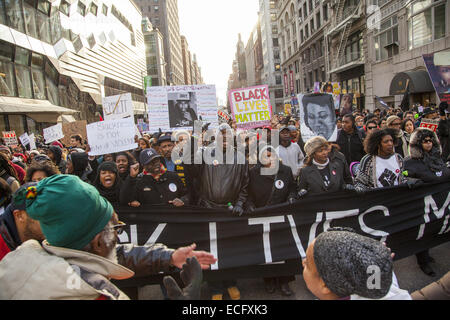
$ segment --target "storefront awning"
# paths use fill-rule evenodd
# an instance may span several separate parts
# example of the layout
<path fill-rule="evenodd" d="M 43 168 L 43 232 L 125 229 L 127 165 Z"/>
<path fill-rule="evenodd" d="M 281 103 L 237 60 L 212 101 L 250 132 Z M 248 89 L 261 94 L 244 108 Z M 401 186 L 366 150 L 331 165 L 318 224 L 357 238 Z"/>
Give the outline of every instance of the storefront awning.
<path fill-rule="evenodd" d="M 79 111 L 74 110 L 54 105 L 47 100 L 25 99 L 13 97 L 6 97 L 0 96 L 0 113 L 7 114 L 20 114 L 45 113 L 63 115 L 72 115 L 78 113 Z"/>
<path fill-rule="evenodd" d="M 395 75 L 391 82 L 390 89 L 390 95 L 403 95 L 406 91 L 407 84 L 409 86 L 409 93 L 418 93 L 433 92 L 434 88 L 427 71 L 425 70 L 417 70 L 413 71 L 401 72 Z"/>

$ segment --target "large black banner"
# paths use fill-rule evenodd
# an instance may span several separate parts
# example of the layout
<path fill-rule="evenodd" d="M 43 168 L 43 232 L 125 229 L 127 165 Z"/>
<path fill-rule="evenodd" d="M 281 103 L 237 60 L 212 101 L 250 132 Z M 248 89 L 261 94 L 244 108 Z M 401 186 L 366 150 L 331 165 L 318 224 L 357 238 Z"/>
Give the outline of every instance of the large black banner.
<path fill-rule="evenodd" d="M 149 243 L 163 243 L 172 248 L 176 248 L 196 242 L 198 250 L 211 251 L 218 259 L 217 264 L 212 266 L 212 270 L 205 273 L 205 279 L 260 277 L 271 275 L 301 274 L 301 260 L 304 256 L 309 243 L 319 234 L 330 227 L 341 226 L 350 227 L 359 233 L 385 242 L 396 254 L 397 260 L 443 243 L 450 240 L 449 212 L 450 208 L 450 182 L 437 184 L 425 185 L 412 190 L 405 186 L 376 190 L 363 194 L 344 192 L 306 197 L 291 205 L 280 205 L 260 209 L 249 215 L 235 217 L 227 210 L 213 210 L 195 207 L 173 208 L 155 206 L 135 209 L 126 207 L 115 208 L 121 220 L 128 224 L 120 239 L 122 243 L 131 243 L 142 245 Z M 134 279 L 134 285 L 148 283 L 149 279 Z"/>

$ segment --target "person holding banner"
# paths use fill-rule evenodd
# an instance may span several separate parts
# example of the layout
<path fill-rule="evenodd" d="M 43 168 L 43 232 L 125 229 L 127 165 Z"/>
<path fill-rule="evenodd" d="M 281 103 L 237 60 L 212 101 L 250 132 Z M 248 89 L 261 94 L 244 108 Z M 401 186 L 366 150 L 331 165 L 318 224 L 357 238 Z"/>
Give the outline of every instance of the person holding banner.
<path fill-rule="evenodd" d="M 411 135 L 410 148 L 411 156 L 405 159 L 403 175 L 409 180 L 418 180 L 427 183 L 429 183 L 446 180 L 450 180 L 450 170 L 445 164 L 441 157 L 441 147 L 437 136 L 433 131 L 423 128 L 419 128 Z M 430 276 L 434 276 L 435 274 L 429 263 L 434 261 L 427 250 L 418 253 L 416 255 L 419 266 L 424 273 Z"/>
<path fill-rule="evenodd" d="M 293 203 L 297 196 L 297 188 L 290 168 L 282 164 L 278 157 L 276 150 L 272 146 L 268 146 L 261 150 L 259 159 L 263 160 L 250 170 L 249 191 L 249 196 L 245 205 L 248 212 L 252 212 L 257 208 L 284 203 Z M 293 293 L 289 286 L 289 282 L 294 281 L 296 276 L 286 276 L 282 277 L 264 278 L 265 288 L 266 292 L 270 293 L 274 293 L 277 286 L 278 285 L 283 296 L 291 296 Z M 271 175 L 267 175 L 263 174 L 263 168 L 276 168 L 275 162 L 278 162 L 278 171 Z"/>
<path fill-rule="evenodd" d="M 301 194 L 317 194 L 341 191 L 342 190 L 352 190 L 354 189 L 351 183 L 352 180 L 343 160 L 336 156 L 332 158 L 330 156 L 330 146 L 328 141 L 324 138 L 320 136 L 309 139 L 305 145 L 305 150 L 307 155 L 304 167 L 300 170 L 300 174 L 298 180 L 298 189 Z"/>
<path fill-rule="evenodd" d="M 401 173 L 403 166 L 403 157 L 397 153 L 395 153 L 394 146 L 397 135 L 397 130 L 389 129 L 377 130 L 368 135 L 364 142 L 364 147 L 367 155 L 362 158 L 355 180 L 355 188 L 357 192 L 364 192 L 372 189 L 379 188 L 389 187 L 405 183 L 406 181 Z"/>

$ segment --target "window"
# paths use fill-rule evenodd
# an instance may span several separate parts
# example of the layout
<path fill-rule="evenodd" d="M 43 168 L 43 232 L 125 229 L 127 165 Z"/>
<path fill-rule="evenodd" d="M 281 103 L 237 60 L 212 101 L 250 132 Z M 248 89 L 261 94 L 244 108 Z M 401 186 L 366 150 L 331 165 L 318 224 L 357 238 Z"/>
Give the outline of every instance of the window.
<path fill-rule="evenodd" d="M 325 23 L 328 19 L 328 6 L 325 4 L 322 9 L 323 15 L 323 20 Z"/>
<path fill-rule="evenodd" d="M 14 78 L 13 64 L 12 63 L 2 59 L 2 57 L 0 57 L 0 95 L 11 96 L 15 96 L 16 94 L 16 90 Z"/>
<path fill-rule="evenodd" d="M 46 88 L 46 93 L 50 102 L 55 105 L 59 105 L 59 98 L 58 89 L 59 79 L 59 75 L 57 71 L 53 66 L 50 61 L 46 60 L 45 66 Z"/>
<path fill-rule="evenodd" d="M 276 75 L 275 77 L 275 81 L 276 85 L 281 85 L 282 83 L 282 79 L 281 75 Z M 281 93 L 282 94 L 282 91 L 281 89 Z M 281 95 L 281 97 L 283 96 Z"/>
<path fill-rule="evenodd" d="M 66 15 L 67 16 L 69 16 L 70 10 L 70 4 L 65 0 L 61 0 L 61 3 L 59 7 L 59 11 Z"/>
<path fill-rule="evenodd" d="M 375 57 L 376 61 L 379 61 L 387 59 L 399 53 L 398 40 L 398 21 L 397 16 L 393 16 L 386 20 L 381 23 L 380 32 L 374 37 L 375 47 Z"/>
<path fill-rule="evenodd" d="M 93 2 L 90 4 L 89 11 L 89 12 L 93 14 L 95 16 L 97 16 L 98 8 L 98 6 L 94 3 Z"/>
<path fill-rule="evenodd" d="M 46 99 L 46 94 L 44 74 L 44 60 L 43 56 L 33 53 L 32 55 L 32 59 L 31 63 L 32 67 L 32 84 L 34 96 L 37 99 Z"/>
<path fill-rule="evenodd" d="M 284 94 L 283 89 L 276 89 L 275 92 L 275 97 L 276 99 L 283 98 Z M 282 84 L 281 80 L 281 76 L 276 76 L 279 77 L 280 81 L 280 83 L 278 83 L 278 78 L 277 80 L 277 84 Z"/>
<path fill-rule="evenodd" d="M 80 15 L 85 16 L 86 14 L 86 7 L 83 3 L 79 2 L 78 1 L 77 10 L 77 11 Z"/>
<path fill-rule="evenodd" d="M 154 12 L 158 12 L 159 10 L 159 6 L 154 6 Z"/>
<path fill-rule="evenodd" d="M 21 8 L 20 3 L 19 1 L 15 0 L 5 0 L 6 10 L 7 19 L 8 25 L 14 29 L 23 33 L 25 33 L 25 26 Z"/>
<path fill-rule="evenodd" d="M 0 24 L 5 25 L 7 25 L 6 20 L 6 16 L 5 14 L 6 12 L 3 1 L 0 1 Z"/>
<path fill-rule="evenodd" d="M 274 47 L 278 47 L 279 45 L 279 43 L 278 38 L 274 38 L 272 39 L 273 41 L 273 45 Z"/>
<path fill-rule="evenodd" d="M 36 13 L 35 8 L 26 3 L 24 3 L 23 6 L 24 10 L 23 10 L 25 22 L 26 29 L 26 33 L 30 36 L 36 38 L 37 38 L 36 23 L 35 17 Z"/>
<path fill-rule="evenodd" d="M 108 8 L 104 3 L 102 6 L 102 11 L 103 15 L 107 16 L 108 12 Z"/>
<path fill-rule="evenodd" d="M 445 16 L 446 6 L 445 1 L 441 0 L 440 1 L 424 0 L 416 1 L 408 7 L 408 44 L 409 50 L 422 46 L 445 36 L 446 20 Z"/>

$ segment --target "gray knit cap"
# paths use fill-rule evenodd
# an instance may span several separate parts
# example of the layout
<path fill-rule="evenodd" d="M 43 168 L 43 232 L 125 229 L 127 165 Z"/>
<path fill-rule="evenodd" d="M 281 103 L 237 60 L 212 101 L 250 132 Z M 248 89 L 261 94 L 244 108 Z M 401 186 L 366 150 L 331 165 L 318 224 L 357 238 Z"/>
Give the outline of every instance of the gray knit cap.
<path fill-rule="evenodd" d="M 340 297 L 347 297 L 351 295 L 357 295 L 371 299 L 379 299 L 383 297 L 388 293 L 392 283 L 393 264 L 390 250 L 380 242 L 348 230 L 352 230 L 345 228 L 333 228 L 317 236 L 314 246 L 314 261 L 320 276 L 331 291 Z M 370 288 L 374 281 L 368 281 L 374 274 L 373 270 L 374 266 L 380 273 L 379 288 Z"/>

